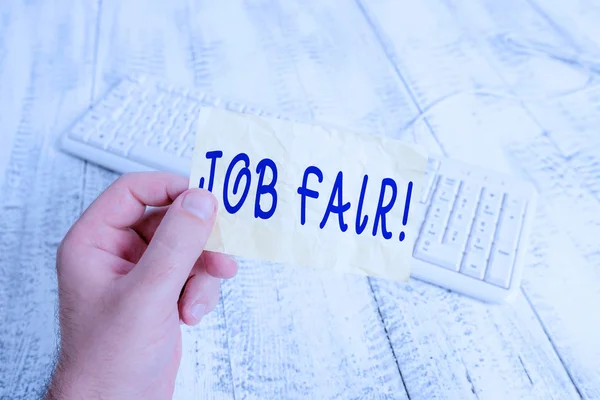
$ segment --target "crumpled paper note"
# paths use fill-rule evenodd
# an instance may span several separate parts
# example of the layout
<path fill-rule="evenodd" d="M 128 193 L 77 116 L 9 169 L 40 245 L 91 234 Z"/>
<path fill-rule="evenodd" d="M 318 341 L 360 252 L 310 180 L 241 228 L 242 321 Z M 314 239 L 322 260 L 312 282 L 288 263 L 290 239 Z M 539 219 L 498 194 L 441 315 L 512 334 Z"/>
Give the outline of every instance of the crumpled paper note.
<path fill-rule="evenodd" d="M 410 260 L 418 228 L 417 218 L 411 218 L 421 193 L 427 160 L 426 152 L 419 147 L 384 137 L 359 135 L 325 127 L 296 123 L 287 120 L 262 117 L 203 107 L 200 113 L 189 188 L 203 187 L 212 191 L 220 202 L 216 225 L 205 249 L 242 257 L 286 264 L 292 266 L 319 268 L 406 281 L 410 274 Z"/>

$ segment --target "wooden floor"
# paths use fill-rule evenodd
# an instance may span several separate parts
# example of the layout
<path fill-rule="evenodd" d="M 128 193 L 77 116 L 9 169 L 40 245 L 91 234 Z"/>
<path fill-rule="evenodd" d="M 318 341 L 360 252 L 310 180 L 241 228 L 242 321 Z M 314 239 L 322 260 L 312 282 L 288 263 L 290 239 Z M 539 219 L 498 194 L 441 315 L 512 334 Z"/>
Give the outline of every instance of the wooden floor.
<path fill-rule="evenodd" d="M 353 0 L 229 0 L 225 1 L 159 0 L 2 0 L 0 8 L 0 399 L 32 399 L 41 390 L 49 373 L 56 349 L 54 255 L 60 239 L 85 208 L 117 175 L 57 151 L 55 138 L 124 74 L 142 73 L 167 79 L 178 85 L 193 86 L 224 98 L 260 105 L 265 109 L 420 143 L 436 153 L 529 178 L 539 190 L 540 201 L 521 293 L 513 304 L 493 307 L 418 281 L 402 284 L 331 273 L 244 263 L 237 278 L 222 285 L 222 298 L 217 308 L 199 327 L 185 330 L 183 359 L 175 398 L 185 399 L 600 399 L 600 132 L 600 5 L 593 0 Z M 428 116 L 408 130 L 404 127 L 422 111 Z"/>

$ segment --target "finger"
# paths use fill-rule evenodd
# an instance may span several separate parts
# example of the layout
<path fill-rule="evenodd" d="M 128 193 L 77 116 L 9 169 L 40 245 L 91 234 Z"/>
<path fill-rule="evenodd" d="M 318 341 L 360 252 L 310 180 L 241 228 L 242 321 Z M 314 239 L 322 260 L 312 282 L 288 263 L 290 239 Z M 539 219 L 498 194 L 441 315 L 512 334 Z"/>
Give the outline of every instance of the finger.
<path fill-rule="evenodd" d="M 151 293 L 161 300 L 177 300 L 180 292 L 186 281 L 194 265 L 200 256 L 213 228 L 217 206 L 216 198 L 209 192 L 203 189 L 190 189 L 177 198 L 169 208 L 155 232 L 153 237 L 137 265 L 126 277 L 133 280 L 132 284 L 141 286 L 143 291 Z"/>
<path fill-rule="evenodd" d="M 168 205 L 163 207 L 160 207 L 148 209 L 140 219 L 134 224 L 133 224 L 132 228 L 146 243 L 150 243 L 155 231 L 156 231 L 168 209 Z"/>
<path fill-rule="evenodd" d="M 220 282 L 221 280 L 210 275 L 205 270 L 191 276 L 185 286 L 184 292 L 179 302 L 179 311 L 181 320 L 186 324 L 192 326 L 200 322 L 203 317 L 214 309 L 218 303 L 220 291 Z"/>
<path fill-rule="evenodd" d="M 99 227 L 107 226 L 118 229 L 127 228 L 133 225 L 143 216 L 147 206 L 165 206 L 170 204 L 183 192 L 187 189 L 188 185 L 187 179 L 176 174 L 153 172 L 140 172 L 123 175 L 105 190 L 88 208 L 76 224 L 80 231 L 86 234 L 97 231 Z"/>
<path fill-rule="evenodd" d="M 221 253 L 205 251 L 202 255 L 206 272 L 210 275 L 217 278 L 226 279 L 233 278 L 237 274 L 238 268 L 237 261 L 231 256 Z"/>
<path fill-rule="evenodd" d="M 223 279 L 229 279 L 233 277 L 237 274 L 238 267 L 237 262 L 233 257 L 220 253 L 204 251 L 201 256 L 204 261 L 203 265 L 205 266 L 207 272 L 212 276 Z M 146 243 L 150 242 L 156 230 L 169 207 L 160 207 L 146 211 L 145 215 L 132 227 Z"/>
<path fill-rule="evenodd" d="M 116 229 L 101 225 L 95 232 L 90 233 L 85 238 L 83 232 L 77 235 L 69 234 L 62 241 L 57 255 L 60 261 L 57 265 L 61 271 L 74 277 L 80 276 L 98 284 L 125 274 L 137 263 L 148 245 L 132 229 Z"/>

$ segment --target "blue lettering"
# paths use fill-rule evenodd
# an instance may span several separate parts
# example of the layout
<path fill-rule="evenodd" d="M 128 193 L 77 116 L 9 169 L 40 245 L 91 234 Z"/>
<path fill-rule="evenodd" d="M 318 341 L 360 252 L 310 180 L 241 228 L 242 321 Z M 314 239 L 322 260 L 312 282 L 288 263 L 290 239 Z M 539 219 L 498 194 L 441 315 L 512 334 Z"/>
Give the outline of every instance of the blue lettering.
<path fill-rule="evenodd" d="M 257 218 L 268 219 L 274 214 L 277 204 L 277 193 L 275 189 L 278 174 L 276 164 L 270 159 L 263 159 L 258 164 L 255 171 L 259 174 L 259 178 L 255 203 L 254 216 Z M 271 208 L 267 211 L 263 211 L 260 206 L 260 199 L 263 194 L 270 194 L 272 197 L 272 203 Z M 263 182 L 267 166 L 271 170 L 273 177 L 269 185 L 265 185 Z"/>
<path fill-rule="evenodd" d="M 361 234 L 366 227 L 368 219 L 368 215 L 365 215 L 361 223 L 361 220 L 360 222 L 362 210 L 368 179 L 368 175 L 365 175 L 363 179 L 358 205 L 355 226 L 357 234 Z"/>
<path fill-rule="evenodd" d="M 251 174 L 249 168 L 248 169 L 250 163 L 248 155 L 244 153 L 241 153 L 233 158 L 225 174 L 223 190 L 223 200 L 225 208 L 230 214 L 235 214 L 242 206 L 248 194 L 251 181 Z M 233 190 L 233 195 L 237 194 L 242 177 L 246 177 L 246 185 L 240 199 L 236 205 L 232 206 L 229 201 L 228 194 L 229 180 L 234 167 L 240 161 L 244 163 L 245 167 L 242 168 L 238 174 L 234 183 Z"/>
<path fill-rule="evenodd" d="M 208 190 L 212 192 L 212 190 L 213 186 L 217 159 L 222 157 L 224 152 L 220 151 L 211 151 L 206 153 L 206 158 L 210 160 L 211 160 L 210 175 L 209 177 Z M 201 189 L 204 185 L 204 178 L 201 178 L 200 183 L 200 184 Z"/>
<path fill-rule="evenodd" d="M 382 234 L 385 239 L 389 239 L 392 237 L 392 233 L 386 230 L 386 223 L 385 219 L 386 215 L 392 208 L 396 199 L 397 193 L 397 186 L 394 180 L 389 178 L 382 179 L 382 184 L 376 212 L 374 222 L 373 230 L 372 233 L 375 237 L 377 234 L 379 222 L 381 219 Z M 392 196 L 389 202 L 384 207 L 383 203 L 385 195 L 386 189 L 389 186 L 392 190 Z"/>
<path fill-rule="evenodd" d="M 306 197 L 317 199 L 319 197 L 319 193 L 316 191 L 307 188 L 308 175 L 312 174 L 316 175 L 319 183 L 322 183 L 323 179 L 323 175 L 321 170 L 315 166 L 310 166 L 306 168 L 303 177 L 302 186 L 297 189 L 298 194 L 300 194 L 301 198 L 301 224 L 304 225 L 306 221 Z"/>
<path fill-rule="evenodd" d="M 409 210 L 411 197 L 412 192 L 413 182 L 409 181 L 407 190 L 407 194 L 405 202 L 405 208 L 403 216 L 403 220 L 402 222 L 403 226 L 406 226 L 408 219 Z M 405 234 L 404 232 L 400 232 L 399 239 L 399 241 L 403 241 L 405 238 Z"/>
<path fill-rule="evenodd" d="M 343 175 L 340 170 L 337 175 L 328 205 L 323 219 L 320 224 L 320 228 L 323 229 L 327 222 L 330 213 L 337 213 L 341 230 L 344 232 L 348 229 L 348 225 L 344 223 L 343 217 L 343 213 L 350 208 L 350 202 L 342 203 L 342 191 Z M 333 204 L 336 198 L 337 196 L 337 204 Z"/>

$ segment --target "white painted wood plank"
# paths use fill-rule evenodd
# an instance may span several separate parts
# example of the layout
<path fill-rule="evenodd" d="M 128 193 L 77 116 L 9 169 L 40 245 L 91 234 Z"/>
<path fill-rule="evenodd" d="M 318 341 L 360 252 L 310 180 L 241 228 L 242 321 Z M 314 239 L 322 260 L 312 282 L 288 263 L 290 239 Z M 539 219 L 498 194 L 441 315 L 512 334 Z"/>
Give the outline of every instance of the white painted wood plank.
<path fill-rule="evenodd" d="M 232 16 L 216 5 L 174 4 L 172 8 L 156 3 L 143 3 L 150 16 L 146 22 L 139 14 L 140 4 L 135 2 L 106 2 L 100 47 L 95 97 L 125 71 L 147 72 L 248 102 L 252 101 L 303 117 L 331 121 L 365 130 L 394 136 L 415 110 L 381 51 L 376 51 L 370 32 L 350 6 L 341 14 L 334 3 L 266 5 L 230 3 Z M 366 279 L 300 271 L 248 262 L 243 264 L 240 277 L 224 286 L 223 302 L 202 326 L 184 335 L 186 354 L 176 394 L 181 398 L 230 398 L 233 382 L 237 398 L 264 398 L 275 393 L 284 397 L 403 398 L 404 390 Z M 485 306 L 419 282 L 399 287 L 371 280 L 404 377 L 413 398 L 494 396 L 498 394 L 562 398 L 574 394 L 549 343 L 543 339 L 538 347 L 528 345 L 545 336 L 524 299 L 513 308 L 490 310 Z M 17 135 L 26 147 L 14 151 L 10 177 L 18 182 L 1 201 L 11 216 L 10 222 L 0 226 L 2 237 L 0 264 L 4 271 L 6 259 L 26 268 L 32 260 L 44 261 L 47 268 L 57 242 L 79 212 L 116 176 L 88 164 L 82 197 L 83 163 L 49 149 L 39 161 L 34 157 L 45 152 L 41 148 L 53 110 L 46 107 L 57 87 L 68 94 L 56 117 L 56 133 L 81 110 L 90 91 L 62 87 L 67 79 L 49 82 L 47 69 L 57 76 L 80 68 L 67 56 L 61 55 L 59 66 L 50 69 L 39 56 L 43 80 L 31 86 L 44 94 L 30 113 L 40 118 L 33 127 L 23 126 Z M 38 352 L 48 352 L 48 344 L 26 335 L 24 341 L 8 344 L 17 350 L 32 345 L 14 360 L 9 352 L 10 367 L 39 364 Z M 28 312 L 28 321 L 37 320 L 41 307 L 38 295 L 27 297 L 41 282 L 24 269 L 32 284 L 1 291 L 31 303 L 17 308 Z M 17 399 L 36 389 L 33 374 L 44 375 L 33 367 L 22 379 L 11 373 L 10 388 L 21 387 Z M 44 179 L 33 194 L 49 202 L 24 210 L 21 204 L 34 204 L 21 190 L 28 177 Z M 474 127 L 468 120 L 459 121 L 474 138 L 479 125 L 492 125 L 490 114 L 500 109 L 500 121 L 507 111 L 492 102 Z M 468 153 L 459 143 L 445 146 L 450 155 Z M 436 114 L 435 132 L 453 116 Z M 460 73 L 439 82 L 441 88 L 455 81 Z M 47 227 L 40 234 L 32 227 L 41 222 Z M 47 17 L 65 20 L 63 10 Z M 61 179 L 52 180 L 48 168 L 56 170 Z M 21 246 L 18 242 L 23 234 L 32 236 Z M 46 258 L 35 250 L 41 242 Z M 91 17 L 80 22 L 94 27 Z M 15 341 L 13 332 L 0 336 Z M 458 110 L 472 104 L 461 100 Z M 47 56 L 58 50 L 49 45 Z M 61 209 L 63 214 L 53 214 L 49 210 Z M 430 76 L 423 74 L 418 80 L 426 81 Z M 22 271 L 10 278 L 22 279 Z M 433 88 L 426 88 L 425 95 L 431 95 Z M 446 141 L 452 143 L 451 129 Z"/>
<path fill-rule="evenodd" d="M 110 87 L 127 74 L 141 74 L 161 79 L 183 87 L 193 86 L 192 50 L 190 52 L 189 5 L 187 1 L 173 1 L 169 2 L 136 0 L 122 1 L 104 0 L 100 20 L 97 62 L 95 76 L 94 99 L 102 96 Z M 182 359 L 177 379 L 174 399 L 230 399 L 234 395 L 226 336 L 225 317 L 221 303 L 213 313 L 205 318 L 200 326 L 193 328 L 184 327 L 182 331 Z M 84 207 L 91 203 L 101 191 L 116 179 L 118 175 L 92 164 L 87 164 L 83 191 Z"/>
<path fill-rule="evenodd" d="M 425 285 L 415 284 L 402 303 L 414 305 L 414 315 L 435 315 L 435 323 L 442 325 L 438 332 L 432 329 L 417 336 L 413 329 L 424 324 L 422 318 L 409 318 L 412 313 L 384 314 L 395 350 L 417 349 L 398 359 L 407 360 L 401 367 L 410 394 L 421 395 L 425 398 L 444 393 L 443 397 L 466 398 L 472 388 L 472 394 L 487 397 L 500 396 L 506 398 L 569 398 L 578 394 L 552 345 L 539 323 L 535 312 L 524 297 L 520 297 L 515 305 L 501 308 L 485 306 Z M 489 91 L 510 93 L 510 89 L 501 75 L 479 51 L 478 44 L 456 20 L 450 7 L 440 2 L 407 2 L 375 1 L 362 4 L 380 37 L 382 44 L 422 108 L 448 95 L 485 89 Z M 543 131 L 527 110 L 517 102 L 472 96 L 465 94 L 448 100 L 432 110 L 428 121 L 448 155 L 497 169 L 510 171 L 510 163 L 504 156 L 502 146 L 516 139 L 533 139 Z M 400 288 L 389 288 L 387 283 L 375 288 L 383 311 L 392 297 L 403 298 Z M 427 369 L 422 367 L 425 352 L 434 352 Z M 440 311 L 432 312 L 428 307 L 435 307 Z M 436 345 L 422 346 L 423 342 Z"/>
<path fill-rule="evenodd" d="M 196 22 L 192 24 L 195 54 L 208 53 L 202 58 L 197 58 L 194 63 L 196 84 L 220 96 L 254 104 L 303 119 L 326 121 L 376 133 L 393 134 L 407 119 L 406 98 L 397 88 L 397 80 L 381 52 L 363 39 L 370 31 L 357 11 L 337 14 L 334 2 L 233 3 L 228 13 L 213 3 L 196 7 L 192 13 Z M 244 262 L 236 279 L 223 285 L 228 338 L 236 398 L 402 398 L 404 390 L 367 282 L 364 278 L 343 276 L 314 271 L 300 271 L 287 267 Z M 243 35 L 230 27 L 238 27 Z M 386 90 L 389 97 L 380 96 Z"/>
<path fill-rule="evenodd" d="M 16 130 L 19 123 L 20 107 L 25 97 L 29 78 L 29 68 L 23 68 L 23 65 L 30 65 L 30 50 L 31 36 L 28 30 L 22 5 L 16 4 L 11 7 L 0 7 L 0 82 L 2 83 L 0 93 L 0 104 L 4 106 L 0 114 L 0 188 L 4 182 L 4 173 L 8 164 Z"/>
<path fill-rule="evenodd" d="M 91 36 L 96 13 L 95 3 L 69 2 L 60 1 L 61 7 L 51 2 L 25 5 L 18 15 L 28 35 L 7 37 L 14 47 L 22 46 L 26 54 L 8 58 L 12 64 L 5 71 L 22 71 L 27 77 L 27 88 L 24 95 L 19 95 L 17 86 L 14 95 L 19 104 L 14 104 L 18 126 L 14 133 L 14 144 L 6 174 L 6 181 L 0 201 L 3 216 L 0 220 L 0 298 L 7 307 L 2 309 L 0 335 L 0 397 L 15 399 L 33 399 L 40 393 L 51 370 L 56 348 L 56 327 L 55 314 L 56 298 L 55 253 L 59 241 L 80 212 L 82 172 L 81 163 L 53 149 L 55 137 L 84 106 L 89 98 L 92 76 L 89 64 L 93 50 L 88 40 Z M 9 87 L 10 76 L 1 75 L 0 87 Z M 15 82 L 18 86 L 22 77 L 15 73 Z"/>
<path fill-rule="evenodd" d="M 184 342 L 194 343 L 204 351 L 189 358 L 191 348 L 187 348 L 177 394 L 184 398 L 180 388 L 191 396 L 198 393 L 197 388 L 206 388 L 202 393 L 216 393 L 216 386 L 207 383 L 216 380 L 231 384 L 226 375 L 210 373 L 216 369 L 228 373 L 230 353 L 236 385 L 236 397 L 268 397 L 283 391 L 292 398 L 310 393 L 327 398 L 334 392 L 344 397 L 368 393 L 392 393 L 396 396 L 403 391 L 397 369 L 380 322 L 374 309 L 363 318 L 355 309 L 340 313 L 341 322 L 332 328 L 326 325 L 323 333 L 307 342 L 316 319 L 325 322 L 326 318 L 304 313 L 304 318 L 293 336 L 280 323 L 281 315 L 275 312 L 263 314 L 264 310 L 253 308 L 242 317 L 258 313 L 267 316 L 267 321 L 254 321 L 259 332 L 276 327 L 282 344 L 278 350 L 275 342 L 267 342 L 262 353 L 254 354 L 244 349 L 245 344 L 228 335 L 242 321 L 236 312 L 246 300 L 239 291 L 230 292 L 224 286 L 225 310 L 230 310 L 226 318 L 228 330 L 224 332 L 222 307 L 213 316 L 220 331 L 192 331 L 195 336 L 184 335 Z M 305 103 L 300 92 L 295 91 L 301 84 L 291 62 L 292 56 L 282 48 L 286 43 L 273 44 L 257 22 L 259 7 L 254 7 L 243 36 L 251 43 L 241 43 L 228 26 L 240 26 L 245 20 L 233 20 L 231 25 L 215 17 L 222 12 L 217 6 L 211 9 L 193 7 L 189 24 L 191 29 L 190 60 L 194 83 L 199 88 L 227 98 L 259 105 L 256 98 L 259 93 L 272 104 L 262 101 L 262 107 L 295 113 L 300 118 L 304 116 L 298 105 Z M 154 14 L 166 15 L 164 10 L 150 8 L 147 19 L 122 27 L 120 21 L 136 20 L 131 11 L 139 9 L 128 3 L 104 9 L 103 14 L 118 16 L 118 21 L 103 18 L 98 73 L 106 81 L 119 70 L 139 72 L 164 77 L 164 68 L 155 68 L 162 63 L 147 60 L 161 60 L 163 38 L 150 44 L 141 40 L 148 31 L 165 32 L 165 36 L 176 37 L 171 31 L 176 26 L 162 26 L 173 17 L 168 13 L 165 19 L 152 18 Z M 293 306 L 283 307 L 276 302 L 268 302 L 269 306 L 284 312 L 285 318 L 292 318 L 305 300 L 308 288 L 320 283 L 315 277 L 307 279 L 303 287 L 274 282 L 269 279 L 251 279 L 255 272 L 246 279 L 262 301 L 275 291 L 287 291 Z M 88 165 L 85 203 L 92 200 L 114 177 Z M 332 313 L 325 298 L 317 296 L 312 310 L 324 310 L 328 319 Z M 364 278 L 355 278 L 363 297 L 372 302 L 372 296 Z M 348 294 L 344 284 L 341 294 L 335 293 L 337 303 L 345 303 L 347 298 L 356 297 L 355 291 Z M 252 57 L 243 64 L 236 59 L 247 54 L 247 45 L 259 46 Z M 287 384 L 284 377 L 295 374 L 294 382 L 306 382 L 301 385 Z M 349 312 L 352 317 L 352 329 L 343 329 L 349 324 L 344 320 Z M 237 3 L 229 17 L 237 18 L 235 10 L 244 10 L 241 4 Z M 267 363 L 261 372 L 252 367 L 255 362 Z M 135 54 L 136 65 L 126 62 L 128 53 Z M 343 341 L 334 339 L 348 332 L 356 332 Z M 260 383 L 261 377 L 256 373 L 271 377 L 268 384 Z M 358 299 L 354 303 L 355 307 L 363 308 L 365 302 Z M 254 336 L 243 335 L 243 341 L 255 341 Z M 329 381 L 335 377 L 341 384 L 332 386 Z M 196 362 L 196 368 L 189 369 L 189 359 Z M 288 101 L 297 93 L 301 95 L 294 101 Z M 297 359 L 288 360 L 290 354 L 296 355 Z M 247 358 L 238 363 L 238 355 Z M 237 75 L 241 80 L 231 85 Z M 261 81 L 257 76 L 264 76 L 267 81 Z M 293 351 L 300 346 L 304 351 Z M 187 43 L 182 37 L 179 43 Z M 280 386 L 273 384 L 278 379 Z"/>
<path fill-rule="evenodd" d="M 563 2 L 555 0 L 527 0 L 531 8 L 535 10 L 541 18 L 545 20 L 548 25 L 553 27 L 557 31 L 567 40 L 568 44 L 575 48 L 581 55 L 588 56 L 597 62 L 600 61 L 600 27 L 598 23 L 600 16 L 600 6 L 595 0 L 575 0 L 567 2 Z"/>
<path fill-rule="evenodd" d="M 531 141 L 526 141 L 512 151 L 516 162 L 536 184 L 542 196 L 538 220 L 539 228 L 535 230 L 532 262 L 533 266 L 525 271 L 525 292 L 535 308 L 572 378 L 583 396 L 593 398 L 600 397 L 600 339 L 593 333 L 600 324 L 600 318 L 575 304 L 597 303 L 600 298 L 599 282 L 600 246 L 596 239 L 600 234 L 600 222 L 597 217 L 600 213 L 599 195 L 600 179 L 600 139 L 596 131 L 598 124 L 598 86 L 587 85 L 589 74 L 559 61 L 533 55 L 515 53 L 504 47 L 498 39 L 506 34 L 553 46 L 559 51 L 576 54 L 577 50 L 556 26 L 527 2 L 509 0 L 500 7 L 492 1 L 453 7 L 457 18 L 478 42 L 481 50 L 496 66 L 511 88 L 522 93 L 525 105 L 548 133 Z M 578 92 L 563 96 L 551 95 L 558 92 L 581 88 Z M 506 7 L 517 11 L 509 15 L 504 11 Z M 536 83 L 528 87 L 523 84 L 533 79 Z"/>
<path fill-rule="evenodd" d="M 439 4 L 429 1 L 414 4 L 378 0 L 364 3 L 363 8 L 388 56 L 422 110 L 434 105 L 424 123 L 417 123 L 416 130 L 425 130 L 431 126 L 443 153 L 470 162 L 501 171 L 510 170 L 500 145 L 514 138 L 533 137 L 542 131 L 518 103 L 489 96 L 482 96 L 472 93 L 478 90 L 501 92 L 506 89 L 504 81 L 481 55 L 477 53 L 476 43 L 456 23 L 451 14 L 439 8 Z M 505 122 L 508 118 L 511 122 L 511 129 L 507 131 Z M 485 152 L 471 151 L 485 147 Z"/>

